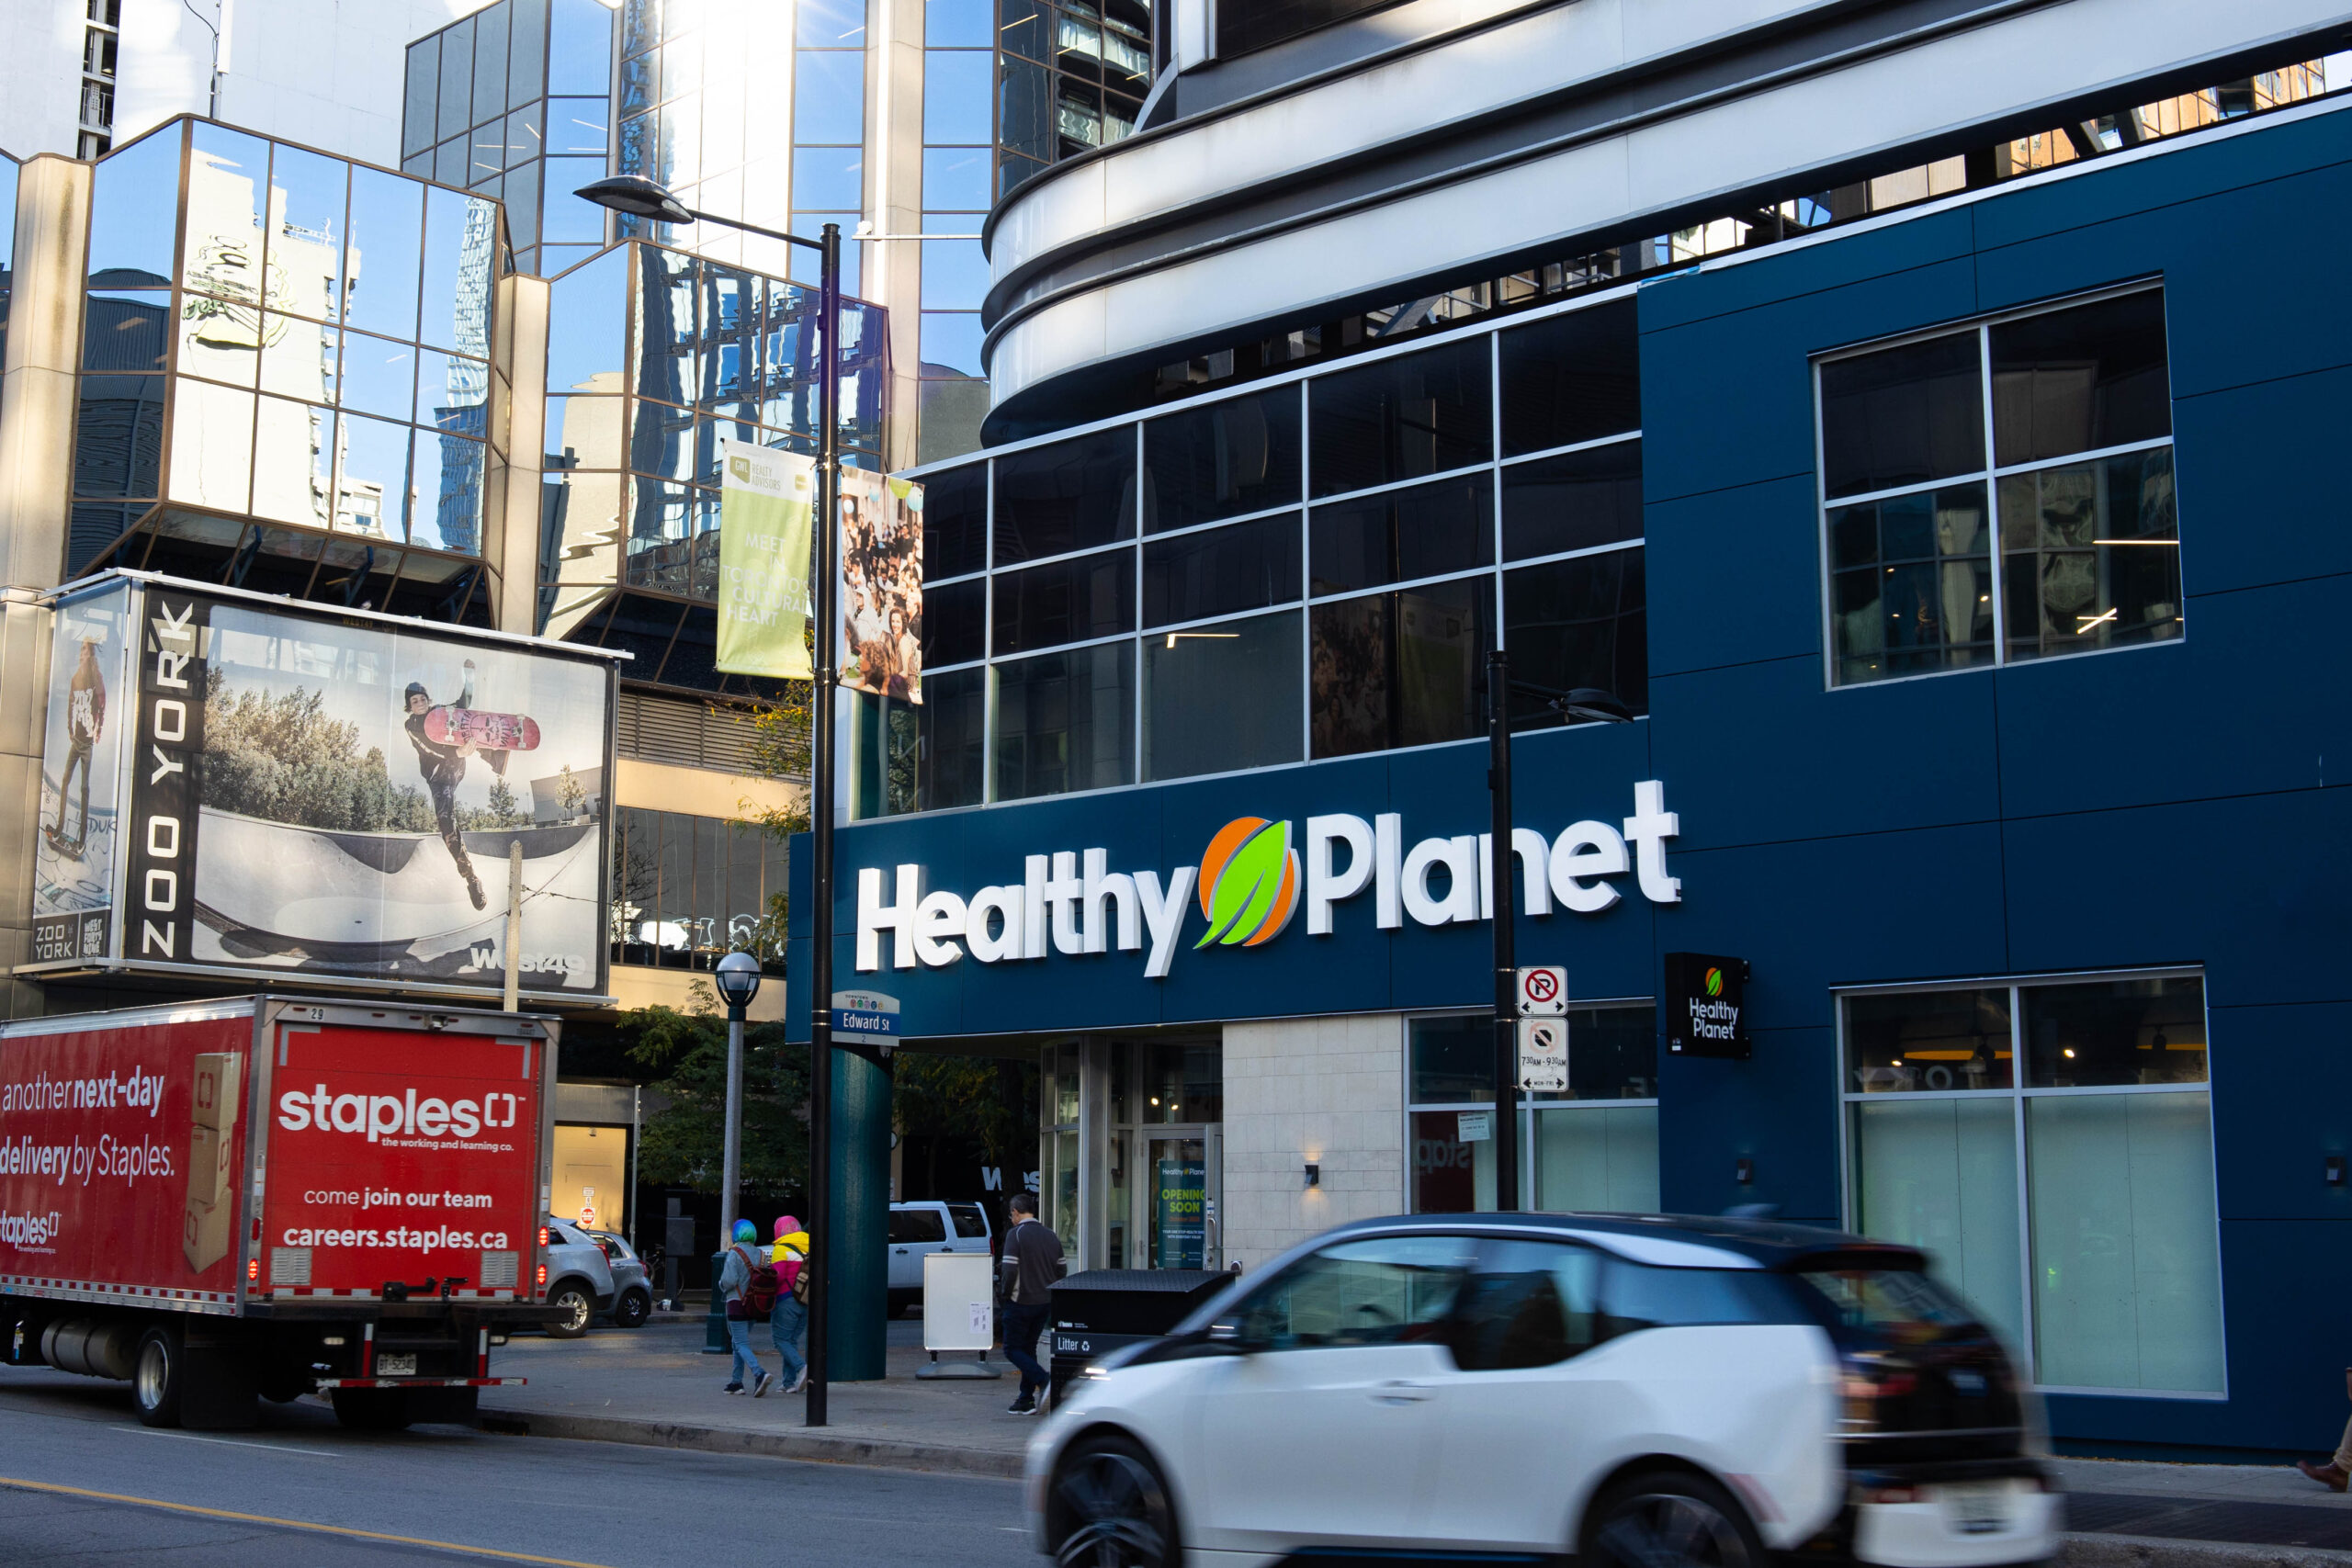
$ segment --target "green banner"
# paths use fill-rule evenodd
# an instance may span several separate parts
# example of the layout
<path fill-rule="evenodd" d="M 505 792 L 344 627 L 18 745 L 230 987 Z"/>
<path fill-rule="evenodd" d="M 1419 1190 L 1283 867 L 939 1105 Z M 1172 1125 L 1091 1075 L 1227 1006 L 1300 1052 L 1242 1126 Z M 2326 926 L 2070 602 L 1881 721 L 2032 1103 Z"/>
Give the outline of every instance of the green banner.
<path fill-rule="evenodd" d="M 722 671 L 777 678 L 811 679 L 813 671 L 806 638 L 807 623 L 812 612 L 809 572 L 815 463 L 810 457 L 723 437 L 716 665 Z"/>

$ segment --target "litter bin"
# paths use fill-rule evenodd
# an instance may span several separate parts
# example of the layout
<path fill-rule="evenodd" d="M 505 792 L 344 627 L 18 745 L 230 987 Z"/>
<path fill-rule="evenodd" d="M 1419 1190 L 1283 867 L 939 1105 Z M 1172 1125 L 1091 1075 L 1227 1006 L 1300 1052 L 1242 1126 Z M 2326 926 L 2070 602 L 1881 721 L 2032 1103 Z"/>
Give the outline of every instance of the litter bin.
<path fill-rule="evenodd" d="M 1225 1272 L 1186 1269 L 1092 1269 L 1071 1275 L 1051 1285 L 1049 1372 L 1057 1391 L 1095 1359 L 1125 1346 L 1167 1336 L 1181 1321 L 1238 1277 Z"/>

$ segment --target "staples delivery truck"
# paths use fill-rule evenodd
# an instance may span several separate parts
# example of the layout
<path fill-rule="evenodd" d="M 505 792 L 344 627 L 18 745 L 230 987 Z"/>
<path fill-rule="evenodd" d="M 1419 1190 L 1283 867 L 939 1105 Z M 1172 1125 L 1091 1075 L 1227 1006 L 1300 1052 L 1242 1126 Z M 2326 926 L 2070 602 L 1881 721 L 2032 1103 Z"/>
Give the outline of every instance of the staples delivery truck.
<path fill-rule="evenodd" d="M 481 1387 L 496 1385 L 488 1355 L 511 1328 L 549 1322 L 540 1229 L 549 1178 L 557 1022 L 528 1015 L 267 996 L 33 1020 L 0 1027 L 0 1359 L 129 1381 L 142 1422 L 216 1428 L 251 1425 L 259 1396 L 282 1402 L 323 1390 L 345 1425 L 377 1427 L 471 1418 Z"/>

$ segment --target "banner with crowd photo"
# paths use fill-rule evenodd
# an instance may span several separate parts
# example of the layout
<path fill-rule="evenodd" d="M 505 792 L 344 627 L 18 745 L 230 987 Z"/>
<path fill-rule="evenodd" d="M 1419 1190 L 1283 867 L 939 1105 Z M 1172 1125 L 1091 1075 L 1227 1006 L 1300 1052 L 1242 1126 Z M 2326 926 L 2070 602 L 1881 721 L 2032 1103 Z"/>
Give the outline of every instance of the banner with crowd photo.
<path fill-rule="evenodd" d="M 845 468 L 842 472 L 842 686 L 910 704 L 921 704 L 922 585 L 922 486 L 917 482 Z"/>
<path fill-rule="evenodd" d="M 54 963 L 104 958 L 111 950 L 111 919 L 119 851 L 118 832 L 128 695 L 132 587 L 119 581 L 96 591 L 69 596 L 55 604 L 39 810 L 35 837 L 31 963 Z"/>
<path fill-rule="evenodd" d="M 722 438 L 720 543 L 716 667 L 723 671 L 780 679 L 810 680 L 814 675 L 805 631 L 811 615 L 810 568 L 815 465 L 810 457 L 730 438 Z"/>
<path fill-rule="evenodd" d="M 112 964 L 272 977 L 299 976 L 497 993 L 512 960 L 523 992 L 575 998 L 603 995 L 614 665 L 605 658 L 385 616 L 334 614 L 165 580 L 133 583 L 126 625 L 133 662 L 104 722 L 133 749 L 113 890 Z M 511 851 L 522 849 L 521 939 L 511 955 L 505 942 Z M 72 751 L 78 703 L 70 697 L 49 713 L 50 735 Z"/>

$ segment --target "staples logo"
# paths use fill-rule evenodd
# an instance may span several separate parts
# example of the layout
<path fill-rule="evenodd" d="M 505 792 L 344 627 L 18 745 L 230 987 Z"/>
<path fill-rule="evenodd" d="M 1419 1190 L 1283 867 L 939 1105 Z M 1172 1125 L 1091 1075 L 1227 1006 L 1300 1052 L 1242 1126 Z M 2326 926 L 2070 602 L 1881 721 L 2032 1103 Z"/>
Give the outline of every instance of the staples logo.
<path fill-rule="evenodd" d="M 364 1134 L 371 1145 L 388 1136 L 409 1136 L 472 1138 L 484 1130 L 514 1127 L 519 1114 L 520 1097 L 511 1093 L 492 1093 L 476 1100 L 419 1099 L 417 1089 L 408 1089 L 403 1096 L 347 1094 L 331 1095 L 326 1085 L 319 1084 L 311 1091 L 288 1090 L 279 1098 L 277 1124 L 287 1132 L 315 1130 Z"/>

